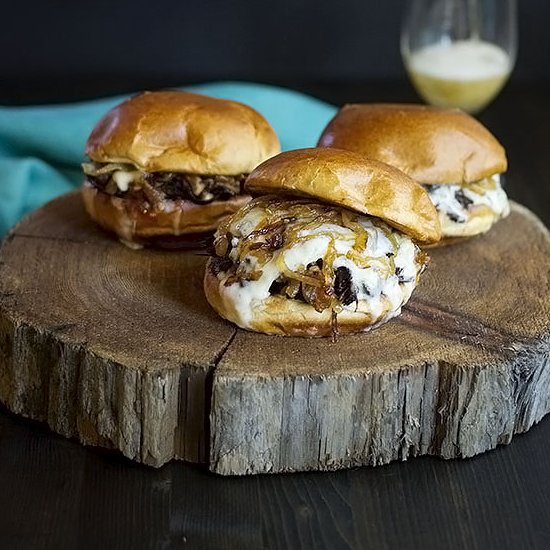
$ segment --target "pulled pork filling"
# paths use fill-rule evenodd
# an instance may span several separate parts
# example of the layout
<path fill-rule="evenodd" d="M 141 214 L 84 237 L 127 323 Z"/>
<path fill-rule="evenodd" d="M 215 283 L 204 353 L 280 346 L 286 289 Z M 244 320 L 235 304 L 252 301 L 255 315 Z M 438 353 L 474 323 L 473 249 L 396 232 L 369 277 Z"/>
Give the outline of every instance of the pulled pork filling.
<path fill-rule="evenodd" d="M 297 300 L 311 305 L 318 313 L 331 308 L 333 316 L 345 310 L 362 313 L 370 317 L 370 324 L 388 319 L 398 314 L 402 305 L 408 300 L 429 258 L 409 238 L 378 219 L 359 215 L 348 210 L 316 203 L 306 200 L 284 200 L 268 195 L 254 200 L 219 226 L 214 243 L 214 254 L 210 261 L 210 270 L 225 286 L 244 324 L 249 325 L 252 319 L 254 307 L 271 296 Z"/>
<path fill-rule="evenodd" d="M 509 205 L 507 196 L 500 183 L 500 175 L 497 174 L 474 183 L 460 185 L 456 184 L 440 184 L 424 185 L 432 201 L 439 212 L 444 214 L 450 221 L 456 224 L 463 224 L 469 221 L 473 210 L 477 206 L 484 205 L 488 207 L 500 217 L 505 217 L 509 212 Z"/>
<path fill-rule="evenodd" d="M 82 167 L 89 184 L 103 192 L 118 197 L 135 197 L 146 201 L 155 206 L 161 205 L 164 200 L 188 200 L 198 204 L 207 204 L 214 201 L 227 200 L 241 193 L 246 174 L 241 174 L 236 176 L 216 175 L 202 175 L 167 172 L 142 172 L 132 165 L 113 163 L 106 164 L 94 163 L 84 163 Z"/>

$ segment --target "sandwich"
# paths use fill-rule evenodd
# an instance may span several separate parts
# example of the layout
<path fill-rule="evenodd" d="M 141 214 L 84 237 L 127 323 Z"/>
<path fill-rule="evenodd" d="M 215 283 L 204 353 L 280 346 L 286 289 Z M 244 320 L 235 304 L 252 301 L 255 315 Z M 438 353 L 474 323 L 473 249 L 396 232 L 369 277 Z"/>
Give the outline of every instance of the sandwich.
<path fill-rule="evenodd" d="M 486 128 L 472 117 L 459 110 L 416 105 L 380 104 L 357 104 L 344 106 L 328 124 L 318 142 L 318 146 L 348 149 L 396 167 L 423 185 L 439 213 L 444 243 L 483 233 L 489 230 L 496 221 L 508 215 L 510 210 L 507 196 L 501 185 L 501 174 L 507 170 L 507 161 L 504 148 Z"/>
<path fill-rule="evenodd" d="M 107 231 L 114 233 L 127 245 L 136 248 L 146 245 L 167 248 L 195 247 L 204 243 L 212 234 L 221 220 L 238 209 L 252 198 L 241 189 L 246 175 L 259 164 L 280 151 L 279 141 L 272 127 L 258 112 L 241 103 L 178 91 L 145 92 L 131 98 L 112 109 L 95 126 L 86 144 L 86 153 L 90 160 L 82 165 L 86 179 L 82 191 L 85 207 L 90 216 Z"/>
<path fill-rule="evenodd" d="M 246 179 L 245 190 L 257 197 L 221 223 L 215 235 L 212 255 L 206 266 L 204 285 L 207 300 L 221 316 L 242 328 L 269 334 L 316 337 L 366 331 L 398 315 L 409 298 L 428 262 L 428 257 L 416 243 L 434 243 L 440 238 L 439 219 L 426 191 L 413 180 L 393 167 L 345 150 L 312 148 L 284 152 L 262 163 Z"/>

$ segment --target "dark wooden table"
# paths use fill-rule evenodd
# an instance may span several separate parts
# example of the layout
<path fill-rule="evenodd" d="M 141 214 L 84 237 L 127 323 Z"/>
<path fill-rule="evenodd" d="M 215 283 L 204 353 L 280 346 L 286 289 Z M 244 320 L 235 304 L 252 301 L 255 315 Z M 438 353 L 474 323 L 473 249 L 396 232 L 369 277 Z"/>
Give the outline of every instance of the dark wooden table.
<path fill-rule="evenodd" d="M 511 445 L 472 459 L 448 462 L 427 457 L 381 467 L 338 472 L 230 478 L 216 477 L 197 467 L 176 463 L 154 470 L 131 463 L 117 455 L 83 447 L 0 409 L 0 548 L 62 549 L 161 548 L 292 549 L 387 548 L 550 549 L 550 418 L 545 419 L 528 433 L 516 437 Z M 480 117 L 508 148 L 510 166 L 506 184 L 510 197 L 529 206 L 550 226 L 550 89 L 545 86 L 510 86 Z M 332 102 L 415 100 L 408 85 L 357 85 L 344 87 L 310 85 L 302 89 Z"/>

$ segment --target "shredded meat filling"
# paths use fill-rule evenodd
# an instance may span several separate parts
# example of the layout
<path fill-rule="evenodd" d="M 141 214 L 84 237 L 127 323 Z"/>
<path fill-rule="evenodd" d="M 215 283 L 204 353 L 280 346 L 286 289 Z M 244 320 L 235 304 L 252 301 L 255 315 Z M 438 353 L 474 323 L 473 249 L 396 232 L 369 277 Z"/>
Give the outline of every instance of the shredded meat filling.
<path fill-rule="evenodd" d="M 332 285 L 325 285 L 324 276 L 320 268 L 315 264 L 307 268 L 306 275 L 318 281 L 318 285 L 309 284 L 302 282 L 301 285 L 301 296 L 305 302 L 313 306 L 317 312 L 321 312 L 330 307 L 332 303 L 333 293 L 334 295 Z"/>
<path fill-rule="evenodd" d="M 271 295 L 280 295 L 305 302 L 313 306 L 318 312 L 322 312 L 333 304 L 333 298 L 335 294 L 335 289 L 334 284 L 326 284 L 322 270 L 323 262 L 321 258 L 314 263 L 308 265 L 303 275 L 312 283 L 316 280 L 316 284 L 312 284 L 294 279 L 289 278 L 282 275 L 271 284 L 270 291 Z"/>
<path fill-rule="evenodd" d="M 227 257 L 212 256 L 210 265 L 210 269 L 213 274 L 217 276 L 219 273 L 229 271 L 233 267 L 233 263 L 231 259 Z"/>
<path fill-rule="evenodd" d="M 284 219 L 253 232 L 246 239 L 254 243 L 250 245 L 249 250 L 259 250 L 261 249 L 272 252 L 282 247 L 284 243 L 284 233 L 287 220 Z M 262 239 L 254 242 L 259 236 Z"/>
<path fill-rule="evenodd" d="M 144 197 L 154 206 L 167 199 L 174 200 L 189 200 L 198 204 L 207 204 L 216 200 L 226 200 L 242 193 L 242 188 L 247 175 L 227 176 L 223 175 L 205 176 L 192 174 L 170 173 L 144 173 L 130 184 L 128 191 L 121 191 L 114 180 L 112 173 L 99 173 L 95 175 L 87 175 L 87 179 L 91 185 L 103 192 L 119 197 Z"/>
<path fill-rule="evenodd" d="M 352 284 L 352 278 L 350 270 L 344 266 L 339 266 L 335 272 L 334 291 L 336 296 L 344 306 L 357 301 L 357 295 Z"/>

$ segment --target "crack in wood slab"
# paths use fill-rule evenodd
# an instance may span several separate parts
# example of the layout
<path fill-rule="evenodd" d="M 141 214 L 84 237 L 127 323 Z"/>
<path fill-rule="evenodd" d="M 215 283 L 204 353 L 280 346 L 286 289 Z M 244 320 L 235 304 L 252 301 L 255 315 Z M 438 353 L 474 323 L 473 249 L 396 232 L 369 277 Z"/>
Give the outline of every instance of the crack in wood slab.
<path fill-rule="evenodd" d="M 74 327 L 78 326 L 78 323 L 70 322 L 66 322 L 68 323 L 63 323 L 50 327 L 50 330 L 55 333 L 63 332 L 71 329 Z"/>
<path fill-rule="evenodd" d="M 237 334 L 238 330 L 237 328 L 234 328 L 232 333 L 228 339 L 227 343 L 224 345 L 216 355 L 213 362 L 213 367 L 212 371 L 214 371 L 217 367 L 230 347 L 234 340 Z"/>
<path fill-rule="evenodd" d="M 471 345 L 478 346 L 491 351 L 504 352 L 517 351 L 528 340 L 516 334 L 491 327 L 480 320 L 457 311 L 451 311 L 434 303 L 413 299 L 404 308 L 399 320 L 408 325 L 449 339 Z"/>

